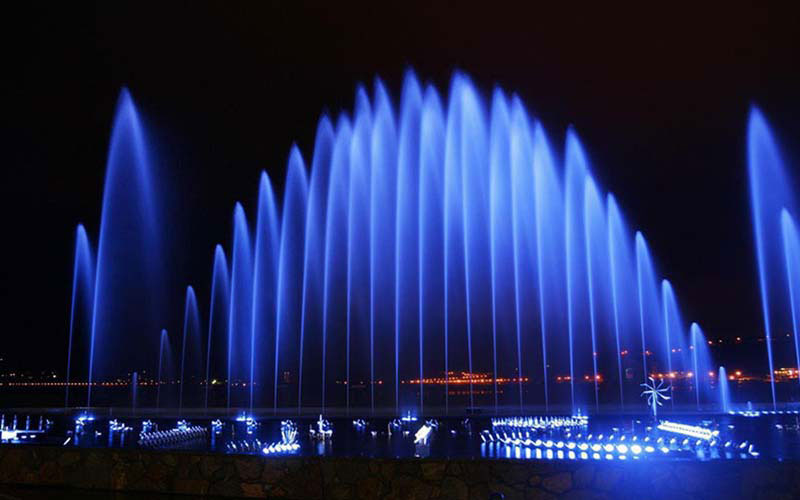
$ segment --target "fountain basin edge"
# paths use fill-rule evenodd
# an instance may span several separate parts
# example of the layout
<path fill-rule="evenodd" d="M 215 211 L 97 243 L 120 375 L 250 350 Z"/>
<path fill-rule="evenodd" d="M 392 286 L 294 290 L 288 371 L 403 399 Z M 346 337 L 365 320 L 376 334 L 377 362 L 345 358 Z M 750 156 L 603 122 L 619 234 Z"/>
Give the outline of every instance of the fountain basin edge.
<path fill-rule="evenodd" d="M 752 498 L 800 498 L 800 461 L 740 460 L 706 462 L 644 461 L 636 463 L 603 462 L 490 460 L 482 459 L 383 459 L 348 457 L 264 457 L 248 455 L 230 455 L 200 452 L 114 449 L 81 449 L 44 446 L 0 447 L 0 484 L 103 490 L 123 492 L 151 492 L 232 497 L 302 499 L 343 498 L 487 498 L 496 491 L 508 498 Z"/>

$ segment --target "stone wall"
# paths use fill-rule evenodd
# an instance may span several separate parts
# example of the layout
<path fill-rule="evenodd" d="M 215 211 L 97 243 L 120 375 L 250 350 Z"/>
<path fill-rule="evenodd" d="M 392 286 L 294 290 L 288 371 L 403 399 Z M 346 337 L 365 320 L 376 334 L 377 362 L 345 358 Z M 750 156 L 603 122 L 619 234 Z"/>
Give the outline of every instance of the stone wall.
<path fill-rule="evenodd" d="M 653 460 L 622 463 L 616 462 L 407 459 L 383 459 L 300 457 L 272 458 L 201 453 L 18 446 L 0 446 L 0 483 L 127 491 L 162 492 L 238 497 L 296 499 L 386 498 L 403 500 L 422 499 L 488 499 L 493 492 L 503 493 L 505 500 L 571 498 L 699 499 L 762 498 L 800 498 L 800 464 L 768 461 L 669 462 Z"/>

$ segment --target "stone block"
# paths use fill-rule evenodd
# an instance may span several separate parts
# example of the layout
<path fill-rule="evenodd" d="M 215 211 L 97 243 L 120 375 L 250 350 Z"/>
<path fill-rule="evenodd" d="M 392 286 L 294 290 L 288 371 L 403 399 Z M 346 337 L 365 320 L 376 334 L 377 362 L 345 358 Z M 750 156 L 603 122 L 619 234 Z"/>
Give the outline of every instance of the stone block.
<path fill-rule="evenodd" d="M 554 493 L 560 494 L 572 489 L 572 477 L 570 473 L 566 472 L 562 472 L 554 475 L 545 477 L 542 481 L 543 488 Z"/>

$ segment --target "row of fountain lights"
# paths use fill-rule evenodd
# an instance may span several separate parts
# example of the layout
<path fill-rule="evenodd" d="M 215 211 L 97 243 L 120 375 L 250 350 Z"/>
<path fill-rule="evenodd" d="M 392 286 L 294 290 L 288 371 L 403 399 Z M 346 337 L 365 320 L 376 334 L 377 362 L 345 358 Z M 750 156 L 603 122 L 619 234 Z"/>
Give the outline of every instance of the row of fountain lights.
<path fill-rule="evenodd" d="M 659 431 L 685 436 L 681 442 L 676 438 L 626 436 L 591 434 L 585 436 L 580 432 L 573 436 L 571 432 L 588 427 L 588 416 L 575 415 L 566 417 L 550 416 L 494 418 L 491 422 L 492 429 L 480 432 L 483 446 L 507 446 L 507 456 L 513 448 L 519 458 L 523 449 L 526 458 L 601 458 L 603 453 L 606 458 L 638 458 L 654 454 L 686 451 L 718 453 L 720 449 L 727 453 L 737 452 L 742 455 L 756 457 L 760 454 L 747 442 L 720 441 L 718 430 L 663 420 L 656 426 Z M 144 420 L 138 443 L 147 447 L 169 447 L 207 438 L 208 430 L 202 426 L 193 426 L 182 419 L 175 428 L 160 432 L 151 420 Z M 261 443 L 258 439 L 227 442 L 226 447 L 229 452 L 261 452 L 266 455 L 293 453 L 300 449 L 297 423 L 285 419 L 281 424 L 281 440 L 271 443 Z M 333 425 L 320 415 L 316 423 L 308 427 L 311 440 L 327 442 L 333 435 Z M 414 444 L 426 446 L 433 432 L 439 428 L 439 422 L 430 418 L 414 433 Z M 418 419 L 408 415 L 387 423 L 387 433 L 400 432 L 407 438 L 411 432 L 404 428 Z M 109 421 L 109 442 L 116 433 L 122 436 L 133 429 L 116 420 Z M 247 434 L 251 436 L 260 425 L 254 418 L 243 415 L 236 420 L 245 424 Z M 565 440 L 543 439 L 536 435 L 548 431 L 565 431 Z M 76 435 L 83 433 L 84 426 L 95 419 L 90 416 L 79 416 L 75 422 Z M 225 424 L 218 419 L 211 422 L 212 435 L 220 435 Z M 362 419 L 355 419 L 352 425 L 359 430 L 365 430 L 369 424 Z M 377 430 L 370 433 L 375 437 Z"/>
<path fill-rule="evenodd" d="M 800 415 L 800 410 L 742 410 L 734 411 L 732 410 L 728 412 L 731 415 L 735 415 L 754 418 L 755 417 L 759 417 L 765 415 Z"/>
<path fill-rule="evenodd" d="M 671 451 L 691 450 L 695 451 L 716 450 L 720 447 L 719 431 L 663 420 L 656 426 L 659 430 L 686 436 L 679 446 L 677 438 L 670 439 L 633 436 L 629 441 L 624 434 L 618 438 L 613 434 L 604 439 L 603 435 L 582 437 L 580 432 L 573 439 L 572 430 L 588 427 L 588 417 L 579 414 L 573 416 L 513 417 L 491 419 L 492 429 L 480 433 L 483 445 L 515 447 L 518 457 L 521 449 L 526 449 L 526 457 L 530 457 L 532 449 L 537 459 L 543 455 L 548 458 L 563 458 L 565 449 L 569 458 L 588 458 L 591 451 L 593 458 L 600 458 L 600 453 L 605 452 L 607 459 L 617 453 L 620 458 L 626 458 L 629 453 L 636 458 L 660 451 L 665 454 Z M 138 442 L 141 446 L 158 447 L 175 446 L 190 441 L 207 439 L 208 430 L 201 426 L 193 426 L 184 420 L 179 421 L 175 428 L 160 432 L 151 420 L 144 420 Z M 288 453 L 299 451 L 297 424 L 290 420 L 281 421 L 281 441 L 263 444 L 258 440 L 226 443 L 230 452 L 253 452 L 259 450 L 265 454 Z M 655 419 L 662 399 L 667 400 L 668 388 L 650 378 L 650 384 L 641 384 L 645 389 L 642 395 L 647 397 Z M 311 440 L 328 441 L 333 437 L 333 425 L 320 415 L 315 425 L 308 427 Z M 439 425 L 437 420 L 428 420 L 414 433 L 414 444 L 426 447 L 433 432 Z M 411 433 L 406 427 L 418 420 L 410 413 L 387 424 L 388 435 L 400 431 L 406 438 Z M 125 436 L 132 428 L 114 419 L 109 422 L 109 447 L 113 442 L 114 435 L 119 435 L 123 445 Z M 759 455 L 747 441 L 737 444 L 727 440 L 722 446 L 726 451 L 735 449 L 754 457 Z M 564 431 L 567 440 L 533 439 L 532 434 L 555 430 Z M 260 424 L 252 417 L 242 414 L 235 421 L 245 424 L 247 435 L 252 435 Z M 87 424 L 95 419 L 89 415 L 82 415 L 75 419 L 75 437 L 83 435 Z M 13 424 L 13 437 L 4 425 L 5 415 L 0 422 L 4 441 L 18 438 L 16 415 Z M 211 422 L 212 440 L 221 433 L 224 425 L 220 419 Z M 356 429 L 364 431 L 368 424 L 362 419 L 356 419 L 352 422 Z M 38 429 L 22 436 L 34 436 L 44 431 L 41 416 Z M 738 412 L 744 416 L 759 416 L 762 412 Z M 26 422 L 26 431 L 30 432 L 30 415 Z M 377 431 L 371 430 L 372 437 L 377 437 Z M 779 415 L 785 412 L 779 410 L 771 412 Z M 95 437 L 102 435 L 99 431 L 95 431 Z M 68 444 L 71 438 L 67 438 L 64 445 Z M 799 411 L 784 411 L 795 414 Z"/>
<path fill-rule="evenodd" d="M 52 427 L 53 422 L 39 415 L 38 424 L 37 428 L 31 428 L 31 416 L 27 415 L 25 421 L 24 428 L 19 428 L 17 415 L 13 415 L 11 425 L 6 425 L 6 417 L 4 413 L 0 417 L 0 442 L 22 442 L 32 440 L 48 431 Z"/>
<path fill-rule="evenodd" d="M 206 440 L 209 431 L 205 427 L 191 424 L 185 420 L 179 420 L 175 428 L 162 431 L 150 420 L 144 420 L 139 434 L 138 445 L 146 447 L 172 447 L 200 440 Z M 290 420 L 283 420 L 281 424 L 281 440 L 271 443 L 261 443 L 258 439 L 250 440 L 231 441 L 226 444 L 226 449 L 231 452 L 254 452 L 259 450 L 266 455 L 295 452 L 300 449 L 297 424 Z M 333 437 L 333 425 L 321 415 L 316 423 L 308 427 L 311 440 L 327 442 Z M 133 428 L 113 418 L 108 424 L 109 447 L 113 444 L 114 436 L 119 436 L 120 444 L 124 446 L 124 437 Z M 426 444 L 433 430 L 439 428 L 438 420 L 427 420 L 414 435 L 414 444 Z M 403 436 L 409 436 L 409 431 L 402 428 L 412 422 L 416 422 L 418 418 L 409 414 L 388 423 L 388 435 L 402 430 Z M 96 419 L 90 415 L 80 415 L 75 419 L 74 435 L 77 441 L 78 437 L 86 434 L 90 423 Z M 235 421 L 244 424 L 247 435 L 252 435 L 260 425 L 253 417 L 242 414 Z M 225 424 L 217 418 L 210 425 L 212 439 L 222 433 Z M 352 424 L 358 429 L 364 430 L 368 424 L 362 419 L 355 419 Z M 99 437 L 103 434 L 96 429 L 93 436 Z M 71 440 L 71 436 L 63 444 L 67 445 Z M 373 438 L 377 435 L 377 431 L 372 431 Z"/>
<path fill-rule="evenodd" d="M 298 435 L 298 426 L 293 420 L 283 420 L 281 424 L 281 440 L 273 443 L 263 444 L 257 439 L 227 442 L 226 449 L 231 452 L 253 452 L 259 450 L 266 455 L 295 452 L 300 449 L 300 445 L 297 441 Z M 309 427 L 309 438 L 313 441 L 325 443 L 330 441 L 333 436 L 333 425 L 320 414 L 317 421 Z M 387 424 L 387 433 L 390 437 L 394 433 L 402 432 L 403 437 L 409 437 L 410 431 L 404 428 L 411 423 L 417 421 L 417 417 L 409 413 L 398 419 L 394 419 Z M 414 435 L 414 444 L 426 446 L 433 430 L 439 428 L 439 423 L 434 419 L 426 420 Z M 246 423 L 247 434 L 251 436 L 260 424 L 251 417 L 241 414 L 236 421 Z M 358 431 L 365 431 L 369 424 L 364 419 L 355 419 L 352 424 Z M 223 425 L 221 421 L 216 420 L 212 424 L 215 434 L 221 434 Z M 374 439 L 377 435 L 377 431 L 372 430 L 371 435 Z"/>
<path fill-rule="evenodd" d="M 608 459 L 626 459 L 630 457 L 636 459 L 648 456 L 690 451 L 696 454 L 717 454 L 721 451 L 730 455 L 738 452 L 740 456 L 759 457 L 758 453 L 748 441 L 737 443 L 730 440 L 722 442 L 719 437 L 719 431 L 697 426 L 663 420 L 655 427 L 662 432 L 683 436 L 682 441 L 677 437 L 666 438 L 661 436 L 654 439 L 648 435 L 642 438 L 638 436 L 591 434 L 584 436 L 580 431 L 573 436 L 572 431 L 586 427 L 589 420 L 585 417 L 557 417 L 550 421 L 545 417 L 516 417 L 492 419 L 492 429 L 481 431 L 482 447 L 505 447 L 508 459 L 513 449 L 516 458 L 531 458 Z M 540 438 L 538 433 L 552 430 L 564 430 L 564 439 Z M 647 427 L 648 433 L 653 428 Z"/>

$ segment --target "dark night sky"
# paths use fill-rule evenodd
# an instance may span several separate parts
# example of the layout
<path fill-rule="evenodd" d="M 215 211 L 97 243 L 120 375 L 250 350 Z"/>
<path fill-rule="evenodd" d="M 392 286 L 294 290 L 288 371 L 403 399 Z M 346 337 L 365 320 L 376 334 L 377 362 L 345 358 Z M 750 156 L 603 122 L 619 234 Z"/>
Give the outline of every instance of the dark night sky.
<path fill-rule="evenodd" d="M 3 235 L 0 295 L 3 340 L 0 350 L 15 365 L 64 369 L 74 226 L 83 221 L 96 242 L 106 150 L 115 101 L 121 86 L 129 87 L 142 114 L 167 183 L 169 220 L 181 222 L 170 230 L 184 255 L 172 269 L 177 285 L 193 282 L 202 298 L 207 296 L 213 243 L 229 241 L 231 208 L 237 199 L 253 206 L 261 168 L 280 182 L 292 140 L 309 158 L 317 119 L 325 109 L 333 113 L 351 108 L 356 84 L 380 75 L 397 98 L 403 71 L 412 66 L 420 78 L 445 89 L 454 68 L 468 72 L 486 96 L 495 84 L 519 93 L 532 112 L 545 123 L 554 145 L 559 145 L 569 124 L 576 126 L 603 187 L 616 193 L 631 226 L 645 231 L 661 273 L 673 281 L 687 320 L 698 320 L 710 337 L 757 334 L 760 326 L 744 159 L 746 118 L 751 102 L 760 105 L 778 132 L 787 156 L 800 154 L 800 18 L 797 12 L 764 7 L 672 10 L 662 3 L 657 10 L 593 11 L 572 3 L 562 12 L 551 11 L 531 1 L 523 11 L 500 2 L 485 2 L 475 11 L 458 2 L 401 3 L 390 9 L 378 2 L 343 8 L 344 2 L 293 2 L 222 3 L 210 9 L 195 2 L 171 2 L 169 6 L 108 2 L 55 12 L 47 4 L 5 19 L 16 28 L 4 45 L 10 56 L 5 59 L 4 154 L 0 188 Z M 42 344 L 50 347 L 38 362 L 19 354 Z M 181 300 L 180 285 L 171 293 Z"/>

